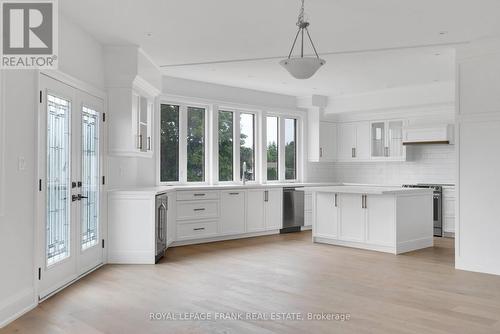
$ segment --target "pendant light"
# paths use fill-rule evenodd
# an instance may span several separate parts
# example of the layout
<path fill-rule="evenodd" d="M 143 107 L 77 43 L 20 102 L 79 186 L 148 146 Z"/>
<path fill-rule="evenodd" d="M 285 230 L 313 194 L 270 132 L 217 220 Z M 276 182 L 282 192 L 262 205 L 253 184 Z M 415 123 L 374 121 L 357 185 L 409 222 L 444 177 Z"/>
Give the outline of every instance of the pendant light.
<path fill-rule="evenodd" d="M 307 79 L 311 77 L 316 73 L 318 69 L 326 63 L 326 61 L 320 58 L 317 52 L 308 30 L 309 22 L 306 22 L 304 8 L 304 0 L 302 0 L 302 4 L 297 23 L 298 30 L 291 49 L 288 58 L 281 61 L 280 65 L 284 67 L 292 76 L 298 79 Z M 306 34 L 310 42 L 316 56 L 317 57 L 304 56 L 304 34 Z M 301 35 L 301 50 L 300 57 L 291 57 L 299 35 Z"/>

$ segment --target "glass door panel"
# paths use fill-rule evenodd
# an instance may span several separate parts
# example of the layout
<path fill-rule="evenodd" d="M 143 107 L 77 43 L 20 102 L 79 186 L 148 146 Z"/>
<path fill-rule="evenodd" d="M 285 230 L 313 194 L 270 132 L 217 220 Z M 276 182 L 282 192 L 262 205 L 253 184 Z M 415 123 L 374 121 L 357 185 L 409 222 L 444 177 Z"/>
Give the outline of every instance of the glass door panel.
<path fill-rule="evenodd" d="M 82 109 L 82 160 L 81 171 L 82 175 L 81 200 L 81 249 L 84 250 L 98 244 L 99 236 L 99 202 L 100 198 L 99 194 L 100 180 L 99 165 L 100 167 L 99 150 L 99 116 L 96 111 L 84 106 Z"/>
<path fill-rule="evenodd" d="M 371 128 L 371 147 L 372 157 L 382 157 L 386 156 L 385 135 L 385 122 L 375 122 L 377 123 L 372 123 Z"/>
<path fill-rule="evenodd" d="M 46 169 L 46 179 L 46 262 L 47 266 L 51 266 L 65 259 L 70 256 L 70 240 L 71 228 L 70 224 L 71 210 L 71 194 L 70 179 L 71 173 L 70 126 L 71 101 L 48 94 L 47 97 L 47 129 L 46 140 L 47 144 Z"/>
<path fill-rule="evenodd" d="M 388 126 L 388 155 L 391 157 L 399 157 L 403 156 L 403 147 L 402 143 L 403 137 L 403 121 L 389 121 Z"/>

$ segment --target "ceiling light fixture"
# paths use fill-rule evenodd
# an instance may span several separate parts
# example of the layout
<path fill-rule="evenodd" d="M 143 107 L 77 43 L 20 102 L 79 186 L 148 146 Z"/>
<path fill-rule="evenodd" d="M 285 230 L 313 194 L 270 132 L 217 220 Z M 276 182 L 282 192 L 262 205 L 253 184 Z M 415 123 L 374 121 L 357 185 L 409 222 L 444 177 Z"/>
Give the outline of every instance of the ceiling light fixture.
<path fill-rule="evenodd" d="M 320 58 L 317 52 L 308 30 L 309 22 L 306 22 L 304 8 L 304 0 L 302 0 L 302 4 L 298 19 L 297 25 L 299 28 L 296 35 L 291 49 L 288 58 L 281 61 L 280 64 L 294 77 L 298 79 L 307 79 L 313 76 L 321 66 L 327 62 Z M 316 56 L 317 57 L 304 57 L 304 33 L 306 33 Z M 301 52 L 300 57 L 291 57 L 299 35 L 301 35 Z"/>

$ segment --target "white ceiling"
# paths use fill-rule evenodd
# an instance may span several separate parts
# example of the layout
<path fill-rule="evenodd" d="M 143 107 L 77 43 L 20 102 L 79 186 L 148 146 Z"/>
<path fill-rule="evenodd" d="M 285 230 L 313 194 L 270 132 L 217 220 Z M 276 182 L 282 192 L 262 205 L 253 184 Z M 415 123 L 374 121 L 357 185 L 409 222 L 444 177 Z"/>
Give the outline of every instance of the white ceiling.
<path fill-rule="evenodd" d="M 295 95 L 322 94 L 330 96 L 383 89 L 389 87 L 414 85 L 453 80 L 453 47 L 449 43 L 460 43 L 500 33 L 500 0 L 306 0 L 306 10 L 311 22 L 310 31 L 319 53 L 342 53 L 347 51 L 380 50 L 347 54 L 324 55 L 327 63 L 313 79 L 302 81 L 292 79 L 277 63 L 279 59 L 188 66 L 164 67 L 164 74 L 173 76 Z M 62 12 L 105 44 L 138 44 L 159 65 L 213 62 L 255 58 L 282 57 L 287 55 L 296 30 L 295 23 L 300 0 L 102 0 L 64 0 L 60 2 Z M 428 45 L 432 47 L 410 48 Z"/>

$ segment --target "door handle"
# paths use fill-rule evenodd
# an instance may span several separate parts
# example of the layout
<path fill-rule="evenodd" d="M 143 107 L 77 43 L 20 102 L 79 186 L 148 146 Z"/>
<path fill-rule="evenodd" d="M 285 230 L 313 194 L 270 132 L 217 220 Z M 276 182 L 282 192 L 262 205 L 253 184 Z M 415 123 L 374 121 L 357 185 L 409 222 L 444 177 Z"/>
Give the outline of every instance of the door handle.
<path fill-rule="evenodd" d="M 140 151 L 141 150 L 143 149 L 143 138 L 142 134 L 138 136 L 139 138 L 139 143 L 138 147 Z"/>
<path fill-rule="evenodd" d="M 84 199 L 88 199 L 88 197 L 87 196 L 83 196 L 80 194 L 78 194 L 78 200 Z"/>

